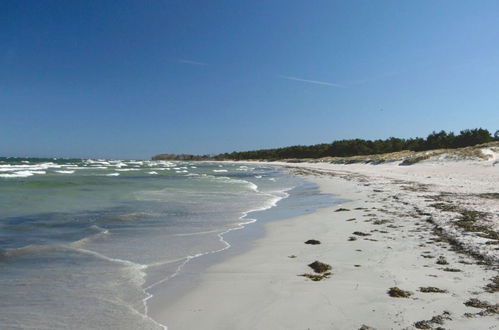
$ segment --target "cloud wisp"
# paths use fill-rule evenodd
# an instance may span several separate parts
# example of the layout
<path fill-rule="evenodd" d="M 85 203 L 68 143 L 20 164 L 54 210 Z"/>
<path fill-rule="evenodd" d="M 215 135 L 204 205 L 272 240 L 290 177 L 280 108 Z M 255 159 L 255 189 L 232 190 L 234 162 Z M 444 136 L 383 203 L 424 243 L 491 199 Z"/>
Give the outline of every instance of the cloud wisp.
<path fill-rule="evenodd" d="M 178 59 L 177 61 L 180 63 L 185 64 L 199 66 L 206 66 L 209 64 L 202 62 L 196 61 L 185 59 Z"/>
<path fill-rule="evenodd" d="M 284 79 L 302 82 L 319 85 L 330 86 L 332 87 L 343 88 L 344 86 L 340 84 L 322 81 L 306 79 L 291 76 L 287 76 L 281 75 L 279 76 Z"/>

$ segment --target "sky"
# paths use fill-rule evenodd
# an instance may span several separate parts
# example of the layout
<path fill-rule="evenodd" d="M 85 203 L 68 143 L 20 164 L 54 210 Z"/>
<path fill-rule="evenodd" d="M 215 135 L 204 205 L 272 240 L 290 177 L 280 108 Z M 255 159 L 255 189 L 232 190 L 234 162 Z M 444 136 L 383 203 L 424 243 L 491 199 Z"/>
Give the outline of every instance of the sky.
<path fill-rule="evenodd" d="M 499 128 L 499 1 L 354 1 L 234 0 L 200 1 L 178 0 L 62 1 L 2 0 L 0 4 L 0 156 L 135 158 L 145 159 L 159 153 L 207 154 L 329 142 L 340 139 L 426 136 L 434 130 L 458 131 L 468 128 L 485 128 L 493 132 Z"/>

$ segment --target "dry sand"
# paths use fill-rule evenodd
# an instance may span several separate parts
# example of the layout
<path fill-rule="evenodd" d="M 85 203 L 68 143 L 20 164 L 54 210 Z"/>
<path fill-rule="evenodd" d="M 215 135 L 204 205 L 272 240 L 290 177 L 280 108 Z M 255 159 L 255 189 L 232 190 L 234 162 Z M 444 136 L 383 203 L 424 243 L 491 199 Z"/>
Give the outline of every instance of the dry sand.
<path fill-rule="evenodd" d="M 210 267 L 195 287 L 166 306 L 162 312 L 153 316 L 171 330 L 184 329 L 312 329 L 359 329 L 363 324 L 376 329 L 496 329 L 498 325 L 497 287 L 484 289 L 497 274 L 498 240 L 493 238 L 499 223 L 499 168 L 493 160 L 478 162 L 427 162 L 410 166 L 400 166 L 396 163 L 380 165 L 340 165 L 320 163 L 272 164 L 287 166 L 298 175 L 306 175 L 324 191 L 350 201 L 303 216 L 266 224 L 266 236 L 255 242 L 251 250 Z M 316 260 L 332 265 L 331 275 L 317 282 L 298 274 L 315 274 L 308 265 Z M 388 290 L 393 287 L 412 292 L 408 298 L 389 297 Z M 489 307 L 476 308 L 464 305 L 471 297 L 490 303 Z M 427 293 L 419 291 L 421 287 L 434 287 L 447 291 L 443 293 Z M 322 243 L 317 245 L 304 244 L 309 238 L 318 240 Z M 336 212 L 340 207 L 349 210 Z"/>

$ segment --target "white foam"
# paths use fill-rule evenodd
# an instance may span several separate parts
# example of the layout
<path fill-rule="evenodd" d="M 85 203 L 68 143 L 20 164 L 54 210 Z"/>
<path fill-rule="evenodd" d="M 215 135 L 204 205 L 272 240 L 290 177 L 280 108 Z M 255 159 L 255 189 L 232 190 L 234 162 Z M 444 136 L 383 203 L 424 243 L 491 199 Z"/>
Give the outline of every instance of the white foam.
<path fill-rule="evenodd" d="M 32 176 L 36 174 L 41 175 L 46 174 L 46 171 L 38 170 L 25 170 L 21 171 L 17 171 L 13 173 L 4 173 L 0 174 L 0 177 L 7 178 L 27 177 Z"/>
<path fill-rule="evenodd" d="M 72 170 L 57 170 L 59 171 L 55 171 L 55 172 L 63 174 L 72 174 L 76 171 Z"/>
<path fill-rule="evenodd" d="M 150 174 L 154 174 L 152 175 L 157 174 L 159 173 L 155 171 L 151 171 L 147 173 Z"/>
<path fill-rule="evenodd" d="M 223 169 L 221 170 L 213 170 L 213 172 L 220 173 L 224 172 L 228 172 L 228 170 Z"/>
<path fill-rule="evenodd" d="M 119 163 L 114 163 L 110 165 L 113 166 L 114 166 L 119 168 L 127 166 L 128 165 L 122 162 L 117 162 Z"/>
<path fill-rule="evenodd" d="M 34 170 L 29 172 L 32 172 L 30 173 L 37 174 L 46 174 L 46 171 L 38 170 Z"/>
<path fill-rule="evenodd" d="M 20 172 L 16 172 L 7 174 L 0 174 L 0 177 L 6 178 L 10 178 L 27 177 L 31 176 L 34 174 L 30 171 L 18 171 Z"/>
<path fill-rule="evenodd" d="M 115 172 L 116 173 L 111 173 L 104 175 L 107 176 L 119 176 L 120 174 L 121 173 L 117 173 Z"/>
<path fill-rule="evenodd" d="M 36 171 L 45 170 L 51 168 L 60 168 L 63 166 L 52 163 L 40 163 L 42 164 L 30 165 L 16 165 L 4 164 L 0 165 L 0 171 L 3 172 L 27 171 Z"/>

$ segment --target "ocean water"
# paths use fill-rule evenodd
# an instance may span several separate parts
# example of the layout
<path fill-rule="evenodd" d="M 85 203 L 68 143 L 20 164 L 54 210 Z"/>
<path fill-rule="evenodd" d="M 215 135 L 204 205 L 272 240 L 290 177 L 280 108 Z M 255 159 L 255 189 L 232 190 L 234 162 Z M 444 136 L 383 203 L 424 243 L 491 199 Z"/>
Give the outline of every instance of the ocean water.
<path fill-rule="evenodd" d="M 319 193 L 316 187 L 277 168 L 255 165 L 187 162 L 99 160 L 24 159 L 0 158 L 0 329 L 164 329 L 165 325 L 160 324 L 150 317 L 148 307 L 156 287 L 168 284 L 171 279 L 182 275 L 182 270 L 189 262 L 227 249 L 233 244 L 224 239 L 224 235 L 258 220 L 290 216 L 286 211 L 278 212 L 284 198 L 287 202 L 287 210 L 294 214 L 320 207 L 324 200 L 311 206 L 307 201 Z"/>

